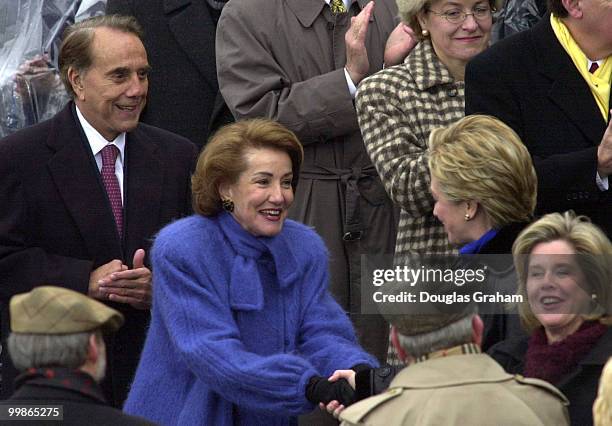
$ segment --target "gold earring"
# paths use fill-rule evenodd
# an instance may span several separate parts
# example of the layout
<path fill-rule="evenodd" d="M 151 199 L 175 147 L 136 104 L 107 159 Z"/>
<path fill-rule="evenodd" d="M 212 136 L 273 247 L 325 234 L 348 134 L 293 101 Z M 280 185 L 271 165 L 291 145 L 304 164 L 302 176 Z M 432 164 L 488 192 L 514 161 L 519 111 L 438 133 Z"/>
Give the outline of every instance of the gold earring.
<path fill-rule="evenodd" d="M 470 221 L 471 219 L 470 215 L 467 213 L 464 215 L 465 221 Z"/>
<path fill-rule="evenodd" d="M 429 31 L 427 30 L 422 30 L 421 32 L 422 36 L 426 38 L 427 37 L 429 36 Z"/>
<path fill-rule="evenodd" d="M 232 200 L 228 199 L 222 199 L 222 206 L 225 211 L 230 212 L 230 213 L 234 211 L 234 204 Z"/>

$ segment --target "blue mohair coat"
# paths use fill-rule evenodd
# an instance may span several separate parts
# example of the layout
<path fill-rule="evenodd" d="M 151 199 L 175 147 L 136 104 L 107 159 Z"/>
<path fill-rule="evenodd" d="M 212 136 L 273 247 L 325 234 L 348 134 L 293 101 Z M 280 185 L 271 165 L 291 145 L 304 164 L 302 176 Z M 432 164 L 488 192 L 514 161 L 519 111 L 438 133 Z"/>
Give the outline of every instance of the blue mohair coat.
<path fill-rule="evenodd" d="M 358 346 L 350 320 L 328 293 L 328 254 L 323 242 L 313 230 L 286 219 L 282 232 L 272 238 L 256 238 L 248 233 L 226 212 L 214 217 L 191 216 L 165 227 L 157 237 L 152 251 L 153 271 L 153 304 L 151 325 L 137 372 L 124 411 L 142 416 L 164 425 L 264 425 L 268 426 L 295 424 L 295 416 L 315 408 L 305 398 L 305 386 L 313 375 L 328 376 L 336 369 L 345 369 L 363 363 L 375 366 L 377 361 Z"/>

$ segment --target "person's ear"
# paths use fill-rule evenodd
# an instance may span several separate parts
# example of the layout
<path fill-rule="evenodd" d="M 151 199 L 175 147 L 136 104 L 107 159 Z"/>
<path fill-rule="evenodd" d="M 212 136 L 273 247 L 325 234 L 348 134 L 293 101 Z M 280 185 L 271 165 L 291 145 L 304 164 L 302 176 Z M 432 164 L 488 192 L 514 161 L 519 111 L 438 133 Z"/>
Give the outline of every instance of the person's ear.
<path fill-rule="evenodd" d="M 85 96 L 83 82 L 83 75 L 77 71 L 74 67 L 69 67 L 67 74 L 67 78 L 72 88 L 76 95 L 77 100 L 85 101 Z"/>
<path fill-rule="evenodd" d="M 97 362 L 100 355 L 100 350 L 99 343 L 95 334 L 96 333 L 92 333 L 89 337 L 88 343 L 87 360 L 93 364 Z"/>
<path fill-rule="evenodd" d="M 583 17 L 582 4 L 582 0 L 561 0 L 562 5 L 567 11 L 569 16 L 573 18 L 579 19 Z"/>
<path fill-rule="evenodd" d="M 231 185 L 226 182 L 223 182 L 219 184 L 218 191 L 221 198 L 222 199 L 232 199 L 232 190 Z"/>
<path fill-rule="evenodd" d="M 484 323 L 479 315 L 474 315 L 472 318 L 472 341 L 479 346 L 483 345 L 482 344 L 484 331 Z"/>
<path fill-rule="evenodd" d="M 478 212 L 479 207 L 479 203 L 477 201 L 473 200 L 470 200 L 466 201 L 466 208 L 465 215 L 466 221 L 468 221 L 474 218 Z"/>
<path fill-rule="evenodd" d="M 406 352 L 399 342 L 399 339 L 397 330 L 395 326 L 391 326 L 391 337 L 392 343 L 398 355 L 398 357 L 402 362 L 406 363 L 409 358 Z"/>
<path fill-rule="evenodd" d="M 429 34 L 428 26 L 428 22 L 427 13 L 422 10 L 417 13 L 416 18 L 422 31 L 422 36 L 425 37 Z"/>

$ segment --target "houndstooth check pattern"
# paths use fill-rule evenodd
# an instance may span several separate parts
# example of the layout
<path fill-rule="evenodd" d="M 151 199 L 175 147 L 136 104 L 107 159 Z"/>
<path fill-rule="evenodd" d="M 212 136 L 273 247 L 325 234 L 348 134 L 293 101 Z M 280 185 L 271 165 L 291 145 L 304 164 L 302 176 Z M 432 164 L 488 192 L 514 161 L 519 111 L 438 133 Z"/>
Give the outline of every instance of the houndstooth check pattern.
<path fill-rule="evenodd" d="M 115 164 L 119 149 L 114 145 L 108 144 L 101 151 L 102 161 L 101 176 L 110 202 L 118 233 L 120 237 L 122 236 L 123 224 L 122 200 L 118 179 L 115 173 Z"/>
<path fill-rule="evenodd" d="M 399 260 L 405 253 L 437 254 L 454 253 L 442 226 L 433 215 L 434 201 L 430 193 L 430 178 L 427 163 L 427 142 L 430 132 L 435 128 L 448 125 L 464 116 L 464 82 L 456 82 L 435 54 L 428 39 L 418 44 L 403 64 L 385 69 L 367 78 L 360 84 L 356 99 L 359 123 L 366 148 L 392 200 L 401 207 L 400 219 L 395 256 Z"/>

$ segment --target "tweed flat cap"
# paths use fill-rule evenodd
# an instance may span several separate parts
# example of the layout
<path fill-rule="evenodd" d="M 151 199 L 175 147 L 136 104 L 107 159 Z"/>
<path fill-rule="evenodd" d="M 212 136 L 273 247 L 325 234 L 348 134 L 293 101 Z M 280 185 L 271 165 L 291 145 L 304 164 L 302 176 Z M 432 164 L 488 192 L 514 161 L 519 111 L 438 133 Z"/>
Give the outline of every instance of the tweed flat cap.
<path fill-rule="evenodd" d="M 101 328 L 103 332 L 109 332 L 116 331 L 125 322 L 122 314 L 100 302 L 74 291 L 65 288 L 50 286 L 40 286 L 27 293 L 19 294 L 11 298 L 10 305 L 11 331 L 17 333 L 42 334 L 67 334 L 85 332 Z"/>

